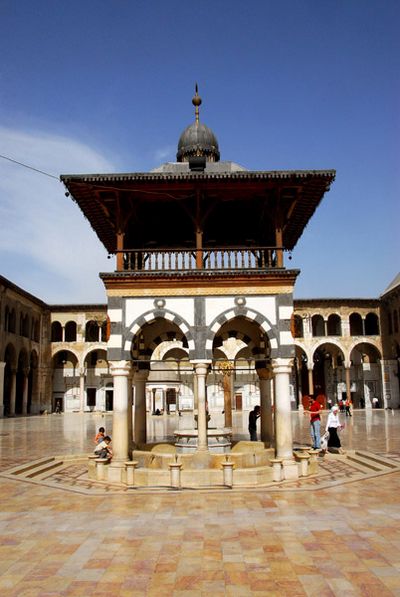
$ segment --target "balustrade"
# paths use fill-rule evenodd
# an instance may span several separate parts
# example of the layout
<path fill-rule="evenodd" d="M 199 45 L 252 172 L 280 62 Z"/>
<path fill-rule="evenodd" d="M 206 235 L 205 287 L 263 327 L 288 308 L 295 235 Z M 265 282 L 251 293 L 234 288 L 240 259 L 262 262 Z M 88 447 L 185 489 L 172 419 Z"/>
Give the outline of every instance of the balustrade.
<path fill-rule="evenodd" d="M 284 251 L 280 248 L 274 247 L 249 247 L 245 248 L 230 248 L 192 249 L 126 250 L 116 252 L 123 256 L 117 259 L 117 263 L 122 263 L 122 271 L 143 272 L 189 271 L 202 269 L 208 271 L 266 270 L 278 267 L 278 255 Z"/>

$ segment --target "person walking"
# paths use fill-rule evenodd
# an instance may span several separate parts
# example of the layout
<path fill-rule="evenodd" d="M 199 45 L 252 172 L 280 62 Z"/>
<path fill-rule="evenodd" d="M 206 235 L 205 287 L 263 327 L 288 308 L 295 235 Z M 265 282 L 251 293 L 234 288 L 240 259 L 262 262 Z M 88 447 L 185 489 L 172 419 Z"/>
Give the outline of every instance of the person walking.
<path fill-rule="evenodd" d="M 331 448 L 333 452 L 345 453 L 341 446 L 341 442 L 337 431 L 343 429 L 343 426 L 340 421 L 339 416 L 339 407 L 336 405 L 334 405 L 331 410 L 328 416 L 326 425 L 326 429 L 329 433 L 328 446 L 328 450 Z"/>
<path fill-rule="evenodd" d="M 250 411 L 249 416 L 248 428 L 250 436 L 250 440 L 253 441 L 257 441 L 257 420 L 260 416 L 260 406 L 256 405 L 252 411 Z"/>
<path fill-rule="evenodd" d="M 320 432 L 321 420 L 320 413 L 321 407 L 319 402 L 315 398 L 311 396 L 309 403 L 309 409 L 304 413 L 310 415 L 310 432 L 312 441 L 312 445 L 313 449 L 320 449 Z"/>

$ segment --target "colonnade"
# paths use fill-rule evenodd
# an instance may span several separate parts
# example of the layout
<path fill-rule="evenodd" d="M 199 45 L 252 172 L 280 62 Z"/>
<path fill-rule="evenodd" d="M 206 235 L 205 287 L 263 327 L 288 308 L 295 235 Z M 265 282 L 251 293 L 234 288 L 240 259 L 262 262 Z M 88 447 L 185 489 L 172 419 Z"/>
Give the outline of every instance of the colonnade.
<path fill-rule="evenodd" d="M 131 361 L 110 361 L 110 371 L 113 378 L 114 392 L 113 427 L 113 466 L 121 466 L 128 458 L 134 442 L 137 446 L 146 443 L 146 382 L 149 374 L 148 370 L 133 370 Z M 261 439 L 267 447 L 274 445 L 277 458 L 290 459 L 293 455 L 293 446 L 291 420 L 290 379 L 292 368 L 292 359 L 274 359 L 271 368 L 258 370 L 260 385 L 261 418 L 260 433 Z M 198 434 L 197 451 L 201 452 L 208 451 L 206 403 L 206 381 L 210 363 L 206 361 L 192 361 L 194 373 L 194 393 L 196 397 L 198 417 L 197 426 Z M 132 394 L 133 384 L 135 388 L 135 398 L 134 429 L 132 429 Z M 272 412 L 272 384 L 274 384 L 274 418 Z"/>

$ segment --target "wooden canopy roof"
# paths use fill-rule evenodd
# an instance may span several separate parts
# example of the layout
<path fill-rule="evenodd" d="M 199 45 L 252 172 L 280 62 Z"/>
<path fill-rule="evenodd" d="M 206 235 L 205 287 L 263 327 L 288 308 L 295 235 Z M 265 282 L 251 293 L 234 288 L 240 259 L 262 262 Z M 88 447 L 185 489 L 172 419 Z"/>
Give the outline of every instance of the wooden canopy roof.
<path fill-rule="evenodd" d="M 175 172 L 162 172 L 110 174 L 61 175 L 61 180 L 90 223 L 93 229 L 110 254 L 117 250 L 117 233 L 125 234 L 124 248 L 129 249 L 150 247 L 157 248 L 191 247 L 195 245 L 195 233 L 201 229 L 204 246 L 273 246 L 275 242 L 275 229 L 278 225 L 283 231 L 283 247 L 289 250 L 293 249 L 323 196 L 328 190 L 335 177 L 335 170 L 301 171 Z"/>

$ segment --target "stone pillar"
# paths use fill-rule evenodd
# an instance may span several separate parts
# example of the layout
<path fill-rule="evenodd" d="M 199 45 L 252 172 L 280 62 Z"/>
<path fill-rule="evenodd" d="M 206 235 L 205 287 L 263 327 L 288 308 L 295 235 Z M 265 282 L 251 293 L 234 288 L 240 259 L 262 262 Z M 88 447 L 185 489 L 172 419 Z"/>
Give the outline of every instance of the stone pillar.
<path fill-rule="evenodd" d="M 153 416 L 155 413 L 156 407 L 155 409 L 156 399 L 156 394 L 157 390 L 156 388 L 152 388 L 152 412 Z"/>
<path fill-rule="evenodd" d="M 309 365 L 307 365 L 308 371 L 309 390 L 309 395 L 313 395 L 314 393 L 313 374 L 313 364 Z"/>
<path fill-rule="evenodd" d="M 227 361 L 219 363 L 218 367 L 223 376 L 224 405 L 224 420 L 225 418 L 224 426 L 227 428 L 232 428 L 232 398 L 233 378 L 234 363 Z"/>
<path fill-rule="evenodd" d="M 146 428 L 146 381 L 149 375 L 149 371 L 145 370 L 139 370 L 134 373 L 135 393 L 135 414 L 134 418 L 135 422 L 134 431 L 134 440 L 135 444 L 145 444 L 147 439 Z"/>
<path fill-rule="evenodd" d="M 261 415 L 260 419 L 261 441 L 269 448 L 273 443 L 273 422 L 272 411 L 271 388 L 272 371 L 265 369 L 259 369 L 257 371 L 259 378 Z"/>
<path fill-rule="evenodd" d="M 0 417 L 4 417 L 4 385 L 5 369 L 6 363 L 4 362 L 0 362 Z"/>
<path fill-rule="evenodd" d="M 112 464 L 120 462 L 125 462 L 128 458 L 129 439 L 128 434 L 128 401 L 130 397 L 128 380 L 131 373 L 131 365 L 130 361 L 122 361 L 110 362 L 110 370 L 113 377 L 114 394 L 113 407 L 113 424 L 112 445 L 113 453 Z"/>
<path fill-rule="evenodd" d="M 350 377 L 351 364 L 349 363 L 345 363 L 345 373 L 346 393 L 346 398 L 347 400 L 351 400 L 351 375 Z"/>
<path fill-rule="evenodd" d="M 16 378 L 17 370 L 12 368 L 11 373 L 11 379 L 10 396 L 10 400 L 9 415 L 11 416 L 15 416 L 16 396 Z"/>
<path fill-rule="evenodd" d="M 29 368 L 27 368 L 23 370 L 23 390 L 22 409 L 22 413 L 23 415 L 27 415 L 28 394 L 28 382 Z"/>
<path fill-rule="evenodd" d="M 85 400 L 84 401 L 85 393 L 85 371 L 84 367 L 79 369 L 80 383 L 80 406 L 79 408 L 80 412 L 84 412 Z"/>
<path fill-rule="evenodd" d="M 293 458 L 292 428 L 291 419 L 291 405 L 289 388 L 291 371 L 291 359 L 278 358 L 273 361 L 273 371 L 275 378 L 275 407 L 274 411 L 275 419 L 275 449 L 277 458 L 289 459 Z"/>
<path fill-rule="evenodd" d="M 195 384 L 197 387 L 198 409 L 198 440 L 197 451 L 207 451 L 208 449 L 207 431 L 206 410 L 206 378 L 208 371 L 208 364 L 205 362 L 193 362 L 195 370 Z"/>
<path fill-rule="evenodd" d="M 134 415 L 133 410 L 133 372 L 131 368 L 128 380 L 128 399 L 127 410 L 128 432 L 128 447 L 129 453 L 133 448 L 133 431 L 134 427 L 133 418 Z"/>

